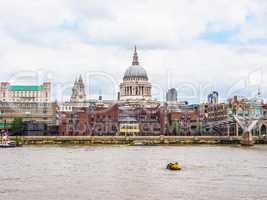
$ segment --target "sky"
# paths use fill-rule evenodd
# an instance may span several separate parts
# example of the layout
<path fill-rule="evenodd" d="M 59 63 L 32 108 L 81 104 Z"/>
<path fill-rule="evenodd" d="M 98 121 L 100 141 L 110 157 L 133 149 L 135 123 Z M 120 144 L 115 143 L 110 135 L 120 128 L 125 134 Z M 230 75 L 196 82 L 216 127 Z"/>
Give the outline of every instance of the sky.
<path fill-rule="evenodd" d="M 0 0 L 0 81 L 8 81 L 14 84 L 39 84 L 45 81 L 51 81 L 53 85 L 53 98 L 60 101 L 69 98 L 74 80 L 81 74 L 85 81 L 88 98 L 97 98 L 100 94 L 105 99 L 116 99 L 119 86 L 125 71 L 131 64 L 134 45 L 137 46 L 141 65 L 146 69 L 153 88 L 153 98 L 164 101 L 166 89 L 175 87 L 178 91 L 179 100 L 187 100 L 192 103 L 206 102 L 206 96 L 213 90 L 219 91 L 221 102 L 234 95 L 255 96 L 260 87 L 263 98 L 267 98 L 267 20 L 267 0 L 137 0 L 26 0 Z"/>

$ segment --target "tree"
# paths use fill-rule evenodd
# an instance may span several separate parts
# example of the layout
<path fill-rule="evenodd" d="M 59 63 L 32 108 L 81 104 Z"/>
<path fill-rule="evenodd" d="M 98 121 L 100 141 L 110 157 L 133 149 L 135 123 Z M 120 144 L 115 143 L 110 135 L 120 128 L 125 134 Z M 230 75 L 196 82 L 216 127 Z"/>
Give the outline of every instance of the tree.
<path fill-rule="evenodd" d="M 206 134 L 207 130 L 203 125 L 204 124 L 198 121 L 197 126 L 198 133 L 199 135 Z"/>
<path fill-rule="evenodd" d="M 16 117 L 18 118 L 15 118 L 12 126 L 11 129 L 13 135 L 22 135 L 23 130 L 24 126 L 24 123 L 22 118 L 20 117 Z"/>
<path fill-rule="evenodd" d="M 175 122 L 172 122 L 170 129 L 169 128 L 170 133 L 175 134 L 175 135 L 180 134 L 181 130 L 180 123 L 177 121 L 173 121 Z"/>

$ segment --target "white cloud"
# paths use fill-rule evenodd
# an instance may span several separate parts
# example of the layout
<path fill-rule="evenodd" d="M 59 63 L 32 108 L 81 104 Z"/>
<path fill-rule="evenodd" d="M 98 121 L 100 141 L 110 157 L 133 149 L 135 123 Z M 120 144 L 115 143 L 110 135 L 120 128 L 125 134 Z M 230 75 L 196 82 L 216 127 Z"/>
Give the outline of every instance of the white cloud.
<path fill-rule="evenodd" d="M 2 73 L 1 80 L 9 80 L 12 74 L 22 71 L 42 71 L 49 74 L 49 80 L 71 83 L 76 75 L 90 71 L 96 71 L 105 72 L 119 82 L 124 71 L 131 61 L 132 48 L 136 43 L 140 50 L 140 56 L 141 62 L 148 71 L 151 81 L 156 85 L 165 88 L 173 86 L 177 87 L 184 82 L 191 82 L 195 85 L 206 83 L 225 91 L 227 87 L 245 77 L 259 67 L 263 67 L 263 77 L 266 72 L 267 56 L 267 44 L 250 44 L 251 39 L 266 39 L 267 26 L 265 20 L 267 16 L 266 9 L 267 3 L 263 0 L 176 0 L 161 1 L 153 0 L 139 1 L 109 0 L 88 1 L 68 0 L 28 0 L 27 2 L 20 0 L 2 0 L 0 4 L 0 66 Z M 198 39 L 200 35 L 206 31 L 212 31 L 216 32 L 235 29 L 240 30 L 228 43 L 218 43 L 211 41 Z M 252 16 L 253 21 L 248 21 L 248 16 Z M 171 81 L 165 79 L 171 74 Z M 159 90 L 155 88 L 155 93 L 160 94 Z M 102 92 L 105 97 L 105 91 Z"/>

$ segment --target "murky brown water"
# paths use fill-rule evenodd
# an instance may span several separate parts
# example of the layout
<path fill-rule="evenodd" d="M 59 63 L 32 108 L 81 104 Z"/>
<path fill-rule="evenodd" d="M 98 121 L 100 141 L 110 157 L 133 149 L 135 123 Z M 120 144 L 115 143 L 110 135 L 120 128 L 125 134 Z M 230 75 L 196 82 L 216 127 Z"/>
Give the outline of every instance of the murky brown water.
<path fill-rule="evenodd" d="M 247 149 L 234 147 L 202 146 L 162 147 L 118 147 L 106 146 L 102 147 L 27 147 L 12 149 L 0 149 L 0 200 L 67 200 L 71 199 L 78 200 L 131 200 L 135 199 L 146 200 L 172 200 L 183 199 L 187 200 L 206 199 L 249 199 L 253 200 L 258 199 L 267 200 L 267 146 L 259 146 Z M 179 173 L 166 170 L 165 166 L 170 161 L 179 161 L 184 169 Z"/>

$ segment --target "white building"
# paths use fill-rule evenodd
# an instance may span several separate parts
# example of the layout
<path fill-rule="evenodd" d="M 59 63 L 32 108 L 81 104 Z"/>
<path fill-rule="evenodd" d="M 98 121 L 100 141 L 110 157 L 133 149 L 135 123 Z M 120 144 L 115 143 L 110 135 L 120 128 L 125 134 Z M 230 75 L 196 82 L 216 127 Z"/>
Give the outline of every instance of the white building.
<path fill-rule="evenodd" d="M 38 102 L 42 103 L 46 103 L 51 102 L 51 84 L 52 83 L 46 82 L 41 85 L 11 85 L 11 84 L 7 82 L 3 82 L 1 83 L 0 84 L 0 101 L 5 102 L 27 102 L 38 103 Z"/>

